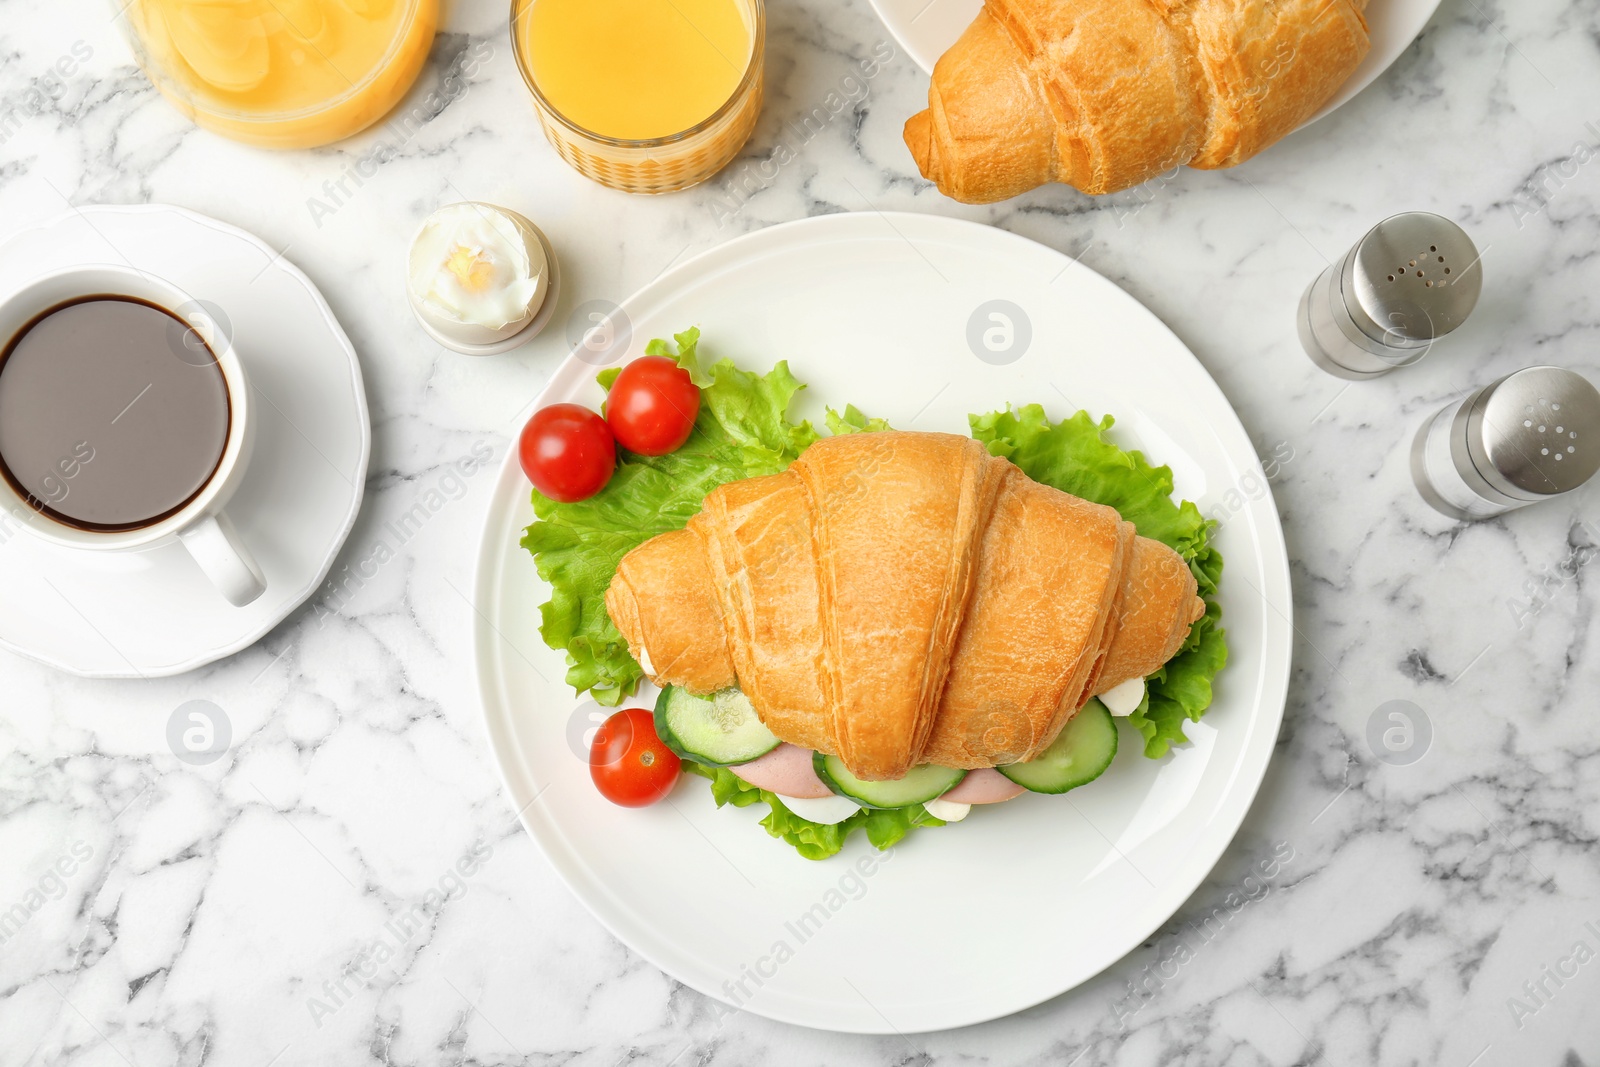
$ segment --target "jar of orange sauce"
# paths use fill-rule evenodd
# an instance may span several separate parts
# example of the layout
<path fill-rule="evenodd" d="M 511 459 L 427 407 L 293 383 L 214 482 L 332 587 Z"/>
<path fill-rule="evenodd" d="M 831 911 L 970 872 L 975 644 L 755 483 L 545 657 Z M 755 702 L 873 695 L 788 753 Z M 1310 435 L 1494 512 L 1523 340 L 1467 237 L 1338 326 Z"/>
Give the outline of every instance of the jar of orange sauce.
<path fill-rule="evenodd" d="M 607 186 L 637 193 L 661 193 L 685 188 L 710 178 L 736 156 L 753 131 L 762 104 L 765 39 L 764 0 L 511 0 L 512 46 L 546 137 L 566 161 L 583 174 Z"/>
<path fill-rule="evenodd" d="M 383 117 L 409 91 L 429 53 L 439 19 L 439 0 L 131 0 L 121 9 L 140 64 L 164 96 L 197 124 L 239 141 L 272 148 L 305 148 L 330 143 L 353 135 Z"/>

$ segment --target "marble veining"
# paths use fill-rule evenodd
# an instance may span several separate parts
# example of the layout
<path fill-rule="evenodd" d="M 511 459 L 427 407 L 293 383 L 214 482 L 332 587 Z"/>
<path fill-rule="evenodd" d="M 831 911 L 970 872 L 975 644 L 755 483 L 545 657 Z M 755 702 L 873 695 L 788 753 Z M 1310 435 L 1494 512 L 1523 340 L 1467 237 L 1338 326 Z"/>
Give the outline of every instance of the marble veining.
<path fill-rule="evenodd" d="M 769 4 L 768 104 L 752 142 L 722 177 L 689 193 L 643 200 L 597 188 L 566 168 L 542 139 L 512 59 L 503 4 L 456 3 L 404 116 L 334 148 L 277 156 L 190 128 L 140 76 L 102 5 L 0 0 L 0 231 L 91 203 L 172 202 L 254 230 L 318 282 L 362 355 L 375 432 L 366 506 L 336 569 L 362 561 L 426 492 L 445 500 L 369 579 L 322 593 L 252 649 L 181 679 L 85 682 L 0 654 L 0 1063 L 137 1065 L 462 1064 L 1023 1064 L 1572 1067 L 1600 1064 L 1600 650 L 1593 620 L 1600 491 L 1467 527 L 1430 512 L 1410 486 L 1406 449 L 1420 419 L 1468 388 L 1537 361 L 1600 374 L 1600 1 L 1450 0 L 1381 80 L 1333 116 L 1233 172 L 1183 172 L 1101 201 L 1051 187 L 987 209 L 951 204 L 916 175 L 899 135 L 928 85 L 860 0 L 786 0 Z M 1206 883 L 1152 940 L 1086 986 L 1012 1017 L 955 1032 L 862 1038 L 801 1030 L 727 1008 L 679 985 L 612 939 L 562 885 L 508 810 L 492 765 L 469 678 L 471 561 L 491 473 L 444 483 L 453 463 L 482 449 L 502 457 L 530 401 L 565 353 L 562 325 L 510 356 L 472 361 L 437 348 L 410 321 L 399 263 L 414 226 L 442 201 L 501 201 L 543 225 L 566 265 L 566 303 L 621 298 L 681 260 L 742 232 L 815 213 L 903 209 L 984 220 L 1075 255 L 1147 304 L 1185 340 L 1224 389 L 1259 448 L 1292 550 L 1297 635 L 1291 695 L 1277 753 L 1244 830 Z M 1460 220 L 1484 251 L 1485 295 L 1474 317 L 1415 368 L 1354 386 L 1322 374 L 1299 352 L 1291 318 L 1302 287 L 1386 213 L 1431 209 Z M 191 698 L 225 709 L 234 744 L 218 762 L 192 767 L 167 749 L 167 716 Z M 1391 700 L 1422 710 L 1433 734 L 1426 756 L 1405 766 L 1379 760 L 1368 726 Z M 1225 486 L 1203 504 L 1225 514 Z"/>

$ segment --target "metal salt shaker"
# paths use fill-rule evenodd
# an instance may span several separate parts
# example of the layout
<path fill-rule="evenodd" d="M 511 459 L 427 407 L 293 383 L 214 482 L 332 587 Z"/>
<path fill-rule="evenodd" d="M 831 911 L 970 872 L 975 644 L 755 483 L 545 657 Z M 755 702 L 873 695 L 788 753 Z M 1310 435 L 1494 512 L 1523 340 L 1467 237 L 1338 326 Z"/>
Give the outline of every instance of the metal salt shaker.
<path fill-rule="evenodd" d="M 1518 371 L 1474 392 L 1436 413 L 1420 427 L 1411 452 L 1413 478 L 1427 503 L 1444 514 L 1463 521 L 1486 518 L 1577 490 L 1600 469 L 1600 391 L 1584 376 L 1563 368 L 1539 366 Z"/>
<path fill-rule="evenodd" d="M 1299 302 L 1298 325 L 1302 345 L 1315 363 L 1327 372 L 1348 379 L 1372 378 L 1421 360 L 1433 343 L 1461 325 L 1475 308 L 1483 285 L 1479 254 L 1471 238 L 1451 220 L 1427 212 L 1410 212 L 1387 218 L 1313 281 Z"/>

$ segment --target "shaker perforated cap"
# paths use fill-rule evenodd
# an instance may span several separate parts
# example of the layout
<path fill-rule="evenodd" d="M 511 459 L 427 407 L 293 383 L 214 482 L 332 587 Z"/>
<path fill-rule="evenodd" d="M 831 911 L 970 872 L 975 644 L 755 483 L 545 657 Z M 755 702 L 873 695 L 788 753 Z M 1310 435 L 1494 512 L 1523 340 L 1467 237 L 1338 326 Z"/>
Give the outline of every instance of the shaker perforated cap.
<path fill-rule="evenodd" d="M 1569 492 L 1585 484 L 1600 468 L 1600 392 L 1586 377 L 1564 368 L 1540 366 L 1517 371 L 1480 393 L 1467 414 L 1467 448 L 1473 464 L 1491 485 L 1514 499 L 1533 500 Z"/>
<path fill-rule="evenodd" d="M 1427 212 L 1409 212 L 1390 217 L 1371 230 L 1354 249 L 1345 271 L 1346 306 L 1359 329 L 1372 339 L 1398 348 L 1432 341 L 1458 328 L 1474 310 L 1483 286 L 1479 253 L 1470 237 L 1452 220 Z"/>

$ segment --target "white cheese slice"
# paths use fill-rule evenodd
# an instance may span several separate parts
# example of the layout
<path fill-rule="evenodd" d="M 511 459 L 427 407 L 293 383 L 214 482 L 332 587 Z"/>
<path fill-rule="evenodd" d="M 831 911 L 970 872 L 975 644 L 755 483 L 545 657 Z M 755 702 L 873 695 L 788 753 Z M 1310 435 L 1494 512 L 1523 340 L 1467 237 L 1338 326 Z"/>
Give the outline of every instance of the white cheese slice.
<path fill-rule="evenodd" d="M 958 822 L 964 819 L 971 810 L 972 805 L 963 803 L 949 801 L 938 798 L 924 802 L 924 806 L 930 815 L 945 822 Z"/>
<path fill-rule="evenodd" d="M 1129 680 L 1102 694 L 1098 698 L 1113 715 L 1121 717 L 1131 715 L 1143 702 L 1145 695 L 1145 681 L 1142 677 Z"/>
<path fill-rule="evenodd" d="M 839 796 L 832 796 L 824 798 L 794 798 L 782 796 L 781 801 L 793 814 L 808 821 L 823 825 L 832 825 L 842 822 L 860 810 L 860 805 L 850 798 Z"/>

